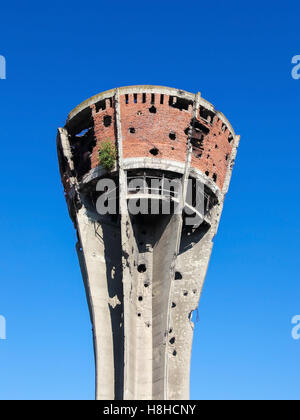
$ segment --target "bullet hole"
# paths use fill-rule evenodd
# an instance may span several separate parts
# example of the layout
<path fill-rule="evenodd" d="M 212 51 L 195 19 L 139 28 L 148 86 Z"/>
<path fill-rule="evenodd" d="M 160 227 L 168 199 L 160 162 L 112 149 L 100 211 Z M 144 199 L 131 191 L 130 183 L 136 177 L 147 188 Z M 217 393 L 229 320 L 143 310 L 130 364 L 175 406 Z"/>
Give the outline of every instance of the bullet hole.
<path fill-rule="evenodd" d="M 214 182 L 218 181 L 217 180 L 217 174 L 214 173 L 212 179 L 213 177 Z"/>
<path fill-rule="evenodd" d="M 205 172 L 206 176 L 209 176 L 209 171 L 207 171 Z"/>
<path fill-rule="evenodd" d="M 171 150 L 175 150 L 175 148 L 173 147 L 171 147 Z"/>
<path fill-rule="evenodd" d="M 104 116 L 103 121 L 103 123 L 105 127 L 109 127 L 111 125 L 112 121 L 112 117 L 107 115 L 108 116 Z"/>
<path fill-rule="evenodd" d="M 151 326 L 150 322 L 146 322 L 145 325 L 149 328 Z"/>
<path fill-rule="evenodd" d="M 129 131 L 131 134 L 135 134 L 136 131 L 134 127 L 130 127 L 129 130 Z"/>
<path fill-rule="evenodd" d="M 153 107 L 149 108 L 149 112 L 155 114 L 157 111 L 155 106 L 151 106 Z"/>
<path fill-rule="evenodd" d="M 159 152 L 160 151 L 156 148 L 153 148 L 148 151 L 152 154 L 152 155 L 157 156 Z"/>
<path fill-rule="evenodd" d="M 181 273 L 177 271 L 176 273 L 175 271 L 175 280 L 181 280 L 182 278 L 182 274 Z"/>
<path fill-rule="evenodd" d="M 225 159 L 227 161 L 229 157 L 229 154 L 226 154 Z"/>
<path fill-rule="evenodd" d="M 144 287 L 147 288 L 148 288 L 150 284 L 148 283 L 144 283 Z"/>
<path fill-rule="evenodd" d="M 231 133 L 228 138 L 228 142 L 231 143 L 233 139 L 233 137 Z"/>
<path fill-rule="evenodd" d="M 172 356 L 176 356 L 177 355 L 177 351 L 175 349 L 172 354 L 174 355 Z"/>
<path fill-rule="evenodd" d="M 171 327 L 169 330 L 169 334 L 170 334 L 174 331 L 173 330 Z"/>
<path fill-rule="evenodd" d="M 171 304 L 172 308 L 174 308 L 176 307 L 176 303 L 172 302 L 172 306 Z"/>
<path fill-rule="evenodd" d="M 137 317 L 141 317 L 141 313 L 136 314 L 139 316 Z"/>
<path fill-rule="evenodd" d="M 193 289 L 193 293 L 196 294 L 197 292 L 197 290 L 195 289 Z"/>
<path fill-rule="evenodd" d="M 175 342 L 175 337 L 172 337 L 169 341 L 169 342 L 172 346 Z"/>
<path fill-rule="evenodd" d="M 187 290 L 186 292 L 185 290 L 183 293 L 184 296 L 187 296 L 188 294 Z"/>
<path fill-rule="evenodd" d="M 171 140 L 175 140 L 176 138 L 176 133 L 172 132 L 169 133 L 169 137 Z"/>
<path fill-rule="evenodd" d="M 208 159 L 210 156 L 210 154 L 208 154 L 207 157 Z"/>
<path fill-rule="evenodd" d="M 139 265 L 138 266 L 138 272 L 142 273 L 146 272 L 146 265 L 145 264 L 141 264 Z"/>
<path fill-rule="evenodd" d="M 216 149 L 218 149 L 218 145 L 216 143 L 215 148 Z"/>
<path fill-rule="evenodd" d="M 143 301 L 143 297 L 141 296 L 139 296 L 138 299 L 139 301 Z"/>
<path fill-rule="evenodd" d="M 142 115 L 142 113 L 143 112 L 139 111 L 137 113 L 138 116 Z"/>

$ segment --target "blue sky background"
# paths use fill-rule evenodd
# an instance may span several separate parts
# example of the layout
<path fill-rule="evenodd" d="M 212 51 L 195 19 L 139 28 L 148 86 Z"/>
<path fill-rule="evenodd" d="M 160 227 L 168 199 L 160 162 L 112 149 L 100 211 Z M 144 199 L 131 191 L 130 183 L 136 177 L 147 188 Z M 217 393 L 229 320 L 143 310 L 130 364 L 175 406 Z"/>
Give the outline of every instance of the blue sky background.
<path fill-rule="evenodd" d="M 195 324 L 191 379 L 191 398 L 196 399 L 300 399 L 299 355 L 300 342 L 291 339 L 291 317 L 300 313 L 299 263 L 299 164 L 300 144 L 299 131 L 300 81 L 291 78 L 291 58 L 300 52 L 299 14 L 300 3 L 295 1 L 180 1 L 176 0 L 152 1 L 26 2 L 12 1 L 1 4 L 0 53 L 7 59 L 7 80 L 0 80 L 1 162 L 0 314 L 7 318 L 7 341 L 0 340 L 0 399 L 94 399 L 94 369 L 91 328 L 83 285 L 75 251 L 75 232 L 68 215 L 58 171 L 55 140 L 57 127 L 63 125 L 69 111 L 83 100 L 101 91 L 123 85 L 150 84 L 171 86 L 202 94 L 226 115 L 241 138 L 239 152 L 199 307 L 199 322 Z"/>

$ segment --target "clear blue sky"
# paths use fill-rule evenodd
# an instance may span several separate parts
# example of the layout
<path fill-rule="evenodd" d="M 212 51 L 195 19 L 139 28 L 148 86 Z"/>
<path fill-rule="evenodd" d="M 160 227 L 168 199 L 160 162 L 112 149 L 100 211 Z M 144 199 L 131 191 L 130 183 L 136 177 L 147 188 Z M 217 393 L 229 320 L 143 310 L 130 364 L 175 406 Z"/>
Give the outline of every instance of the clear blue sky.
<path fill-rule="evenodd" d="M 68 112 L 83 100 L 101 91 L 123 85 L 150 84 L 171 86 L 202 94 L 226 115 L 241 138 L 239 153 L 199 307 L 199 321 L 195 326 L 191 379 L 191 397 L 195 399 L 300 398 L 299 356 L 300 342 L 291 339 L 291 317 L 300 313 L 299 258 L 299 153 L 300 81 L 291 78 L 291 58 L 300 52 L 299 1 L 169 1 L 80 1 L 24 2 L 12 0 L 1 5 L 0 52 L 7 59 L 7 80 L 0 80 L 1 162 L 1 239 L 0 244 L 1 266 L 0 313 L 7 318 L 7 341 L 0 340 L 0 399 L 92 399 L 94 395 L 94 372 L 91 328 L 82 280 L 75 251 L 75 232 L 68 215 L 58 171 L 55 140 L 57 127 L 63 125 Z"/>

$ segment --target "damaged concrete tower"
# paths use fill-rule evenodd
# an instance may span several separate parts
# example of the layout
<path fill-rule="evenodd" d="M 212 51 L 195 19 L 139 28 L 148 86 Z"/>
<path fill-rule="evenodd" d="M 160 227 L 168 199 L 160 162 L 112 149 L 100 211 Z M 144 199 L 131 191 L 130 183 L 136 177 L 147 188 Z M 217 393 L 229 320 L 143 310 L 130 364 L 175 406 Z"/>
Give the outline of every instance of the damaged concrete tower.
<path fill-rule="evenodd" d="M 189 399 L 190 364 L 193 333 L 192 312 L 197 308 L 222 210 L 224 198 L 228 189 L 239 140 L 227 119 L 200 95 L 166 87 L 146 86 L 132 86 L 107 91 L 85 101 L 70 113 L 64 128 L 58 128 L 57 146 L 60 170 L 69 212 L 78 236 L 77 251 L 87 296 L 93 330 L 96 370 L 96 399 L 150 400 L 165 399 Z M 115 211 L 101 211 L 109 202 Z M 149 211 L 131 211 L 142 206 Z M 172 204 L 166 212 L 164 205 L 168 202 Z"/>

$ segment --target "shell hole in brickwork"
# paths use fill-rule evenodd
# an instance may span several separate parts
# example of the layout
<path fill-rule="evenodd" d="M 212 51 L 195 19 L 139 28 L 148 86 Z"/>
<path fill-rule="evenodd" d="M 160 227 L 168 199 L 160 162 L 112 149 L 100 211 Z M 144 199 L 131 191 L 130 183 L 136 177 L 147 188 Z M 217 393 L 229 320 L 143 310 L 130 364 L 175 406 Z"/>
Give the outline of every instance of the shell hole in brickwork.
<path fill-rule="evenodd" d="M 157 110 L 155 106 L 151 106 L 153 107 L 149 108 L 149 112 L 154 114 L 158 111 Z"/>
<path fill-rule="evenodd" d="M 225 159 L 227 161 L 229 157 L 229 154 L 226 154 Z"/>
<path fill-rule="evenodd" d="M 109 127 L 112 123 L 112 117 L 107 115 L 108 116 L 104 116 L 103 121 L 103 123 L 105 127 Z"/>
<path fill-rule="evenodd" d="M 182 98 L 171 96 L 170 95 L 169 102 L 169 106 L 176 108 L 182 111 L 183 110 L 188 110 L 189 108 L 189 106 L 193 106 L 193 101 L 192 101 Z"/>
<path fill-rule="evenodd" d="M 95 104 L 95 109 L 97 113 L 101 110 L 105 110 L 106 108 L 106 101 L 104 100 L 103 100 L 99 101 L 99 102 Z"/>
<path fill-rule="evenodd" d="M 130 127 L 129 130 L 129 131 L 131 134 L 135 134 L 136 131 L 134 127 Z"/>
<path fill-rule="evenodd" d="M 215 148 L 216 149 L 218 149 L 218 145 L 216 143 Z"/>
<path fill-rule="evenodd" d="M 169 137 L 171 140 L 175 140 L 176 138 L 176 133 L 172 131 L 169 133 Z"/>
<path fill-rule="evenodd" d="M 172 337 L 169 341 L 169 342 L 172 346 L 175 342 L 175 337 Z"/>
<path fill-rule="evenodd" d="M 217 180 L 217 174 L 214 173 L 212 177 L 215 183 Z"/>
<path fill-rule="evenodd" d="M 228 138 L 228 142 L 231 143 L 233 139 L 233 137 L 231 133 Z"/>
<path fill-rule="evenodd" d="M 146 272 L 147 269 L 145 264 L 141 264 L 139 265 L 138 266 L 138 272 L 142 273 Z"/>
<path fill-rule="evenodd" d="M 203 107 L 201 107 L 200 110 L 200 117 L 201 117 L 205 120 L 211 123 L 213 122 L 215 115 L 215 113 L 214 112 L 207 109 Z"/>
<path fill-rule="evenodd" d="M 206 171 L 205 174 L 207 176 L 209 176 L 209 171 Z"/>
<path fill-rule="evenodd" d="M 136 314 L 139 316 L 137 317 L 141 317 L 141 313 Z"/>
<path fill-rule="evenodd" d="M 176 303 L 172 302 L 172 303 L 171 307 L 174 308 L 176 307 Z"/>
<path fill-rule="evenodd" d="M 177 271 L 176 273 L 175 271 L 175 280 L 181 280 L 182 278 L 182 274 L 181 273 Z"/>
<path fill-rule="evenodd" d="M 139 301 L 143 301 L 143 297 L 141 296 L 139 296 L 138 299 Z"/>
<path fill-rule="evenodd" d="M 153 155 L 153 156 L 157 156 L 159 152 L 160 151 L 156 148 L 153 148 L 149 150 L 149 153 Z"/>

